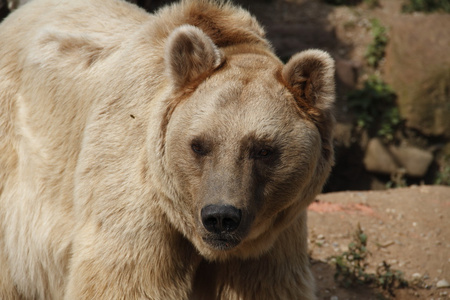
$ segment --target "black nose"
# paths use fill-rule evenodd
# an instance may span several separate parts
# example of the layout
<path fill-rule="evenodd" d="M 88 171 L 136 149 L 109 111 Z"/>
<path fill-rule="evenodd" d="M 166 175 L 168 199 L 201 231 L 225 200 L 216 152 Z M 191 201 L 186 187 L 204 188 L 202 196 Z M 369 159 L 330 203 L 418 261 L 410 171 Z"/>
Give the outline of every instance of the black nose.
<path fill-rule="evenodd" d="M 240 210 L 233 206 L 227 205 L 208 205 L 203 207 L 201 211 L 201 216 L 203 225 L 209 232 L 214 233 L 232 233 L 238 228 L 241 221 L 241 216 L 242 214 Z"/>

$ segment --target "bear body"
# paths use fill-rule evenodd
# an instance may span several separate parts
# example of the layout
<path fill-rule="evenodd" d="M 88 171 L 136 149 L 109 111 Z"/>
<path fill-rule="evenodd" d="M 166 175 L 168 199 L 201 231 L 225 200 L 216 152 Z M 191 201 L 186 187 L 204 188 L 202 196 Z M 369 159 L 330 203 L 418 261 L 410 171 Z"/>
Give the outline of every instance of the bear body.
<path fill-rule="evenodd" d="M 202 0 L 187 0 L 164 8 L 153 15 L 121 0 L 35 0 L 12 13 L 0 26 L 0 299 L 316 299 L 307 254 L 306 208 L 321 189 L 333 163 L 331 106 L 334 100 L 333 62 L 329 55 L 319 50 L 308 50 L 297 54 L 285 65 L 275 56 L 260 26 L 246 11 L 227 3 Z"/>

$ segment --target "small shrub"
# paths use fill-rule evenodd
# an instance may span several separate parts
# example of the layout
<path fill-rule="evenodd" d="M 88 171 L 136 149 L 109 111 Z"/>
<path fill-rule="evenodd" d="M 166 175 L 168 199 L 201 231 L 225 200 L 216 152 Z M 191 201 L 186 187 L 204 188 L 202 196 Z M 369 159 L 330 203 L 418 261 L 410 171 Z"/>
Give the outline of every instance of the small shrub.
<path fill-rule="evenodd" d="M 372 75 L 364 84 L 363 88 L 354 91 L 348 94 L 347 99 L 349 107 L 354 113 L 357 121 L 357 127 L 369 130 L 370 135 L 377 135 L 389 141 L 393 140 L 395 131 L 401 122 L 399 111 L 395 103 L 396 99 L 396 95 L 389 86 L 385 83 L 376 75 Z"/>
<path fill-rule="evenodd" d="M 380 62 L 385 56 L 385 51 L 388 41 L 388 37 L 386 28 L 380 23 L 378 19 L 371 19 L 371 33 L 373 37 L 373 41 L 368 47 L 366 51 L 365 55 L 368 65 L 374 68 L 377 68 Z"/>
<path fill-rule="evenodd" d="M 408 286 L 408 282 L 403 278 L 403 272 L 397 270 L 393 270 L 389 264 L 383 261 L 381 265 L 377 268 L 377 272 L 375 277 L 376 283 L 375 281 L 375 286 L 381 287 L 382 289 L 388 291 L 393 297 L 394 293 L 394 289 L 406 287 Z"/>
<path fill-rule="evenodd" d="M 354 236 L 354 240 L 348 245 L 349 250 L 344 252 L 340 255 L 333 257 L 336 267 L 336 271 L 334 275 L 334 279 L 345 287 L 347 288 L 354 285 L 371 283 L 374 279 L 372 275 L 365 272 L 367 265 L 366 260 L 369 254 L 367 250 L 367 235 L 362 230 L 359 224 Z"/>
<path fill-rule="evenodd" d="M 395 172 L 390 174 L 390 179 L 386 184 L 386 188 L 390 189 L 391 188 L 398 188 L 407 187 L 406 175 L 406 171 L 404 168 L 400 168 Z"/>
<path fill-rule="evenodd" d="M 395 103 L 391 103 L 392 106 L 387 108 L 381 115 L 381 119 L 378 131 L 377 130 L 377 135 L 383 137 L 387 140 L 390 141 L 394 139 L 394 136 L 395 130 L 400 123 L 401 123 L 401 119 L 398 107 L 392 105 Z"/>
<path fill-rule="evenodd" d="M 367 259 L 370 254 L 367 248 L 367 244 L 368 238 L 361 228 L 359 224 L 354 236 L 354 240 L 348 246 L 349 250 L 331 258 L 335 261 L 336 269 L 334 277 L 337 282 L 347 288 L 351 286 L 360 285 L 364 284 L 375 287 L 379 287 L 393 295 L 394 295 L 394 289 L 408 286 L 408 282 L 403 277 L 403 273 L 398 270 L 393 270 L 389 264 L 384 261 L 377 269 L 376 274 L 366 272 L 366 267 L 368 266 Z"/>
<path fill-rule="evenodd" d="M 402 6 L 402 11 L 407 13 L 416 12 L 425 12 L 427 13 L 440 11 L 443 12 L 450 13 L 450 1 L 448 0 L 410 0 Z"/>

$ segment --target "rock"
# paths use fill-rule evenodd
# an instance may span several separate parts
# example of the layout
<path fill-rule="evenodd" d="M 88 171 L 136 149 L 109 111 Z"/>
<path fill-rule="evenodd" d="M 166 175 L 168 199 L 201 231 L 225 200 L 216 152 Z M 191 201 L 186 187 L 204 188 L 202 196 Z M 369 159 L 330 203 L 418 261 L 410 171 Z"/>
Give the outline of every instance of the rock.
<path fill-rule="evenodd" d="M 357 72 L 358 68 L 356 64 L 354 62 L 347 60 L 337 58 L 336 61 L 336 71 L 337 79 L 339 80 L 348 87 L 352 87 L 353 89 L 356 85 L 357 81 Z"/>
<path fill-rule="evenodd" d="M 334 134 L 334 138 L 336 147 L 339 147 L 350 148 L 350 147 L 352 143 L 352 135 L 353 125 L 350 123 L 337 123 L 335 127 Z"/>
<path fill-rule="evenodd" d="M 394 89 L 398 96 L 398 103 L 401 117 L 407 120 L 407 126 L 415 128 L 428 135 L 439 135 L 450 137 L 450 57 L 448 53 L 448 45 L 450 45 L 450 19 L 447 14 L 418 14 L 410 15 L 404 14 L 392 22 L 390 33 L 390 41 L 386 50 L 385 77 L 387 81 Z"/>
<path fill-rule="evenodd" d="M 369 141 L 364 158 L 364 165 L 368 171 L 385 174 L 393 174 L 403 169 L 406 175 L 417 177 L 423 177 L 426 173 L 433 160 L 433 156 L 430 152 L 411 146 L 405 144 L 400 146 L 391 145 L 387 147 L 379 138 L 374 138 Z"/>
<path fill-rule="evenodd" d="M 365 154 L 363 162 L 366 169 L 371 172 L 386 174 L 391 174 L 397 171 L 401 166 L 396 163 L 388 149 L 385 146 L 380 139 L 374 138 L 369 141 Z"/>
<path fill-rule="evenodd" d="M 440 280 L 439 280 L 436 285 L 437 288 L 448 288 L 450 287 L 450 283 L 444 279 Z"/>
<path fill-rule="evenodd" d="M 401 145 L 400 147 L 390 146 L 389 149 L 390 152 L 394 158 L 399 164 L 402 167 L 406 170 L 406 174 L 410 176 L 419 177 L 423 177 L 426 173 L 429 167 L 433 160 L 433 156 L 430 152 L 414 147 L 406 145 Z"/>

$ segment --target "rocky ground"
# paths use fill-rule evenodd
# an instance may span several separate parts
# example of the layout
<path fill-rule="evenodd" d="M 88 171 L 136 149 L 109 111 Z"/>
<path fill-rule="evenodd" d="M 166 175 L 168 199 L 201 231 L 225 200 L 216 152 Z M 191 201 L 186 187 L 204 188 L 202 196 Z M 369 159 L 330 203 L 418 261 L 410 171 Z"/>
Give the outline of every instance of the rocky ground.
<path fill-rule="evenodd" d="M 346 299 L 398 299 L 402 300 L 413 299 L 450 299 L 450 237 L 450 187 L 436 186 L 413 186 L 408 188 L 392 189 L 384 191 L 344 192 L 321 194 L 309 208 L 309 246 L 313 269 L 317 282 L 319 299 L 341 300 Z M 330 257 L 339 255 L 348 250 L 348 245 L 353 239 L 359 224 L 368 237 L 367 248 L 371 254 L 368 258 L 367 273 L 376 273 L 377 267 L 384 261 L 391 265 L 392 269 L 401 270 L 410 284 L 409 288 L 395 290 L 395 297 L 378 289 L 365 286 L 343 288 L 332 279 L 336 270 Z M 448 287 L 436 287 L 444 285 Z"/>

